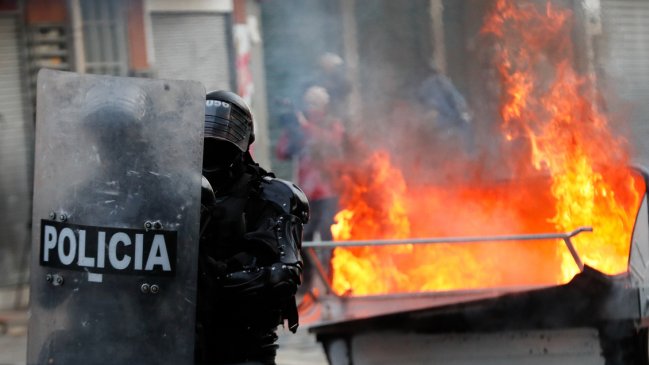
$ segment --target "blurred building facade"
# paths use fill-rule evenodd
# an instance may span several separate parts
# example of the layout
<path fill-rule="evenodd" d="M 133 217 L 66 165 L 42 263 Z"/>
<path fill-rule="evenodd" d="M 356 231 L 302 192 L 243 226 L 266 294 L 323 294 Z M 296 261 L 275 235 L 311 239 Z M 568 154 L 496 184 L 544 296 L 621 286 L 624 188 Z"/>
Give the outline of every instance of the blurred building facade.
<path fill-rule="evenodd" d="M 24 286 L 27 281 L 30 240 L 34 126 L 36 94 L 35 90 L 38 71 L 43 67 L 85 73 L 200 81 L 207 90 L 224 89 L 237 91 L 251 103 L 256 119 L 255 157 L 264 167 L 269 167 L 264 64 L 259 27 L 260 8 L 257 0 L 190 0 L 186 1 L 162 0 L 0 0 L 0 121 L 0 213 L 3 217 L 0 224 L 0 308 L 24 305 L 27 299 Z"/>
<path fill-rule="evenodd" d="M 649 31 L 649 2 L 640 0 L 602 0 L 585 2 L 590 5 L 585 16 L 592 21 L 588 23 L 596 37 L 594 50 L 596 57 L 595 68 L 604 83 L 604 89 L 610 88 L 613 97 L 620 97 L 620 103 L 616 106 L 611 105 L 613 113 L 619 112 L 630 120 L 634 137 L 633 144 L 637 149 L 635 153 L 639 163 L 649 167 L 649 101 Z"/>

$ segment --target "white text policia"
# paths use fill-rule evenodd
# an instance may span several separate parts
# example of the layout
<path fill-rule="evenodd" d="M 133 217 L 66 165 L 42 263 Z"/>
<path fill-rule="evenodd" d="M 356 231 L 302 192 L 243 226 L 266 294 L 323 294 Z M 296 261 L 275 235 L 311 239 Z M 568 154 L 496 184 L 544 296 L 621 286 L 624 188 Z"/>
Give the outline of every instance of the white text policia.
<path fill-rule="evenodd" d="M 156 272 L 168 274 L 173 271 L 173 261 L 176 252 L 170 252 L 165 234 L 128 229 L 74 226 L 66 226 L 59 223 L 49 224 L 43 220 L 41 243 L 41 265 L 46 266 L 64 267 L 75 270 L 96 269 L 90 271 L 99 272 L 106 271 L 111 272 L 134 273 Z"/>

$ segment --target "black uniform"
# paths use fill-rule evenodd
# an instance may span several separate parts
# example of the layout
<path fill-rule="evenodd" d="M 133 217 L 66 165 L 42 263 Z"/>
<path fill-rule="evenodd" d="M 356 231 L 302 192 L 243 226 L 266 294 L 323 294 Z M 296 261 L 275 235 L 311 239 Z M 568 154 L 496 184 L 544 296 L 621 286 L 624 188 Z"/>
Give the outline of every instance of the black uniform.
<path fill-rule="evenodd" d="M 276 327 L 286 321 L 293 332 L 298 324 L 295 294 L 300 283 L 303 264 L 300 254 L 302 224 L 308 220 L 308 204 L 304 195 L 295 185 L 274 177 L 254 163 L 247 149 L 239 155 L 235 153 L 234 162 L 223 169 L 204 169 L 198 288 L 196 363 L 201 364 L 225 364 L 248 363 L 274 364 L 277 345 Z M 216 132 L 227 137 L 229 132 L 222 125 Z M 225 156 L 230 154 L 218 152 Z"/>

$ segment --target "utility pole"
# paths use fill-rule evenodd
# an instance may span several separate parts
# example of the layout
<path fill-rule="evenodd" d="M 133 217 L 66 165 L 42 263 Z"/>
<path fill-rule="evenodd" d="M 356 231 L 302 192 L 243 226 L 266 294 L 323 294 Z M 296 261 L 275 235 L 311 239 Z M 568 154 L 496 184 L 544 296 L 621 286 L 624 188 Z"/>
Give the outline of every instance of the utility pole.
<path fill-rule="evenodd" d="M 441 73 L 445 74 L 447 66 L 446 63 L 445 37 L 443 15 L 443 4 L 442 0 L 429 0 L 429 14 L 430 16 L 432 49 L 433 53 L 430 61 L 434 64 Z"/>
<path fill-rule="evenodd" d="M 350 126 L 352 129 L 356 126 L 357 122 L 361 117 L 361 103 L 359 75 L 359 59 L 356 14 L 356 0 L 340 0 L 340 8 L 342 15 L 343 41 L 344 55 L 348 77 L 352 87 L 347 103 L 350 113 Z"/>

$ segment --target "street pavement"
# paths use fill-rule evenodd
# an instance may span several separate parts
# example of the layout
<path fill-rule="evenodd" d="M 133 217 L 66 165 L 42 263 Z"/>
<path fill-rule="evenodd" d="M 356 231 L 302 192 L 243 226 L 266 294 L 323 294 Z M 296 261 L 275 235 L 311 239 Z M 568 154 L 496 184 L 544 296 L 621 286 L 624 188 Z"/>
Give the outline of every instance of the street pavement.
<path fill-rule="evenodd" d="M 308 333 L 306 328 L 300 327 L 295 335 L 280 327 L 278 330 L 280 348 L 278 352 L 277 361 L 277 365 L 327 365 L 326 357 L 320 344 L 316 342 L 314 336 Z M 26 342 L 28 314 L 26 310 L 20 311 L 0 311 L 0 365 L 26 365 Z"/>
<path fill-rule="evenodd" d="M 27 316 L 26 310 L 18 311 L 0 311 L 0 365 L 22 365 L 26 364 Z"/>
<path fill-rule="evenodd" d="M 308 333 L 306 328 L 299 327 L 296 334 L 292 334 L 289 330 L 280 329 L 278 332 L 279 338 L 278 342 L 280 346 L 278 351 L 277 362 L 278 365 L 328 365 L 321 343 L 316 342 L 314 335 Z"/>

